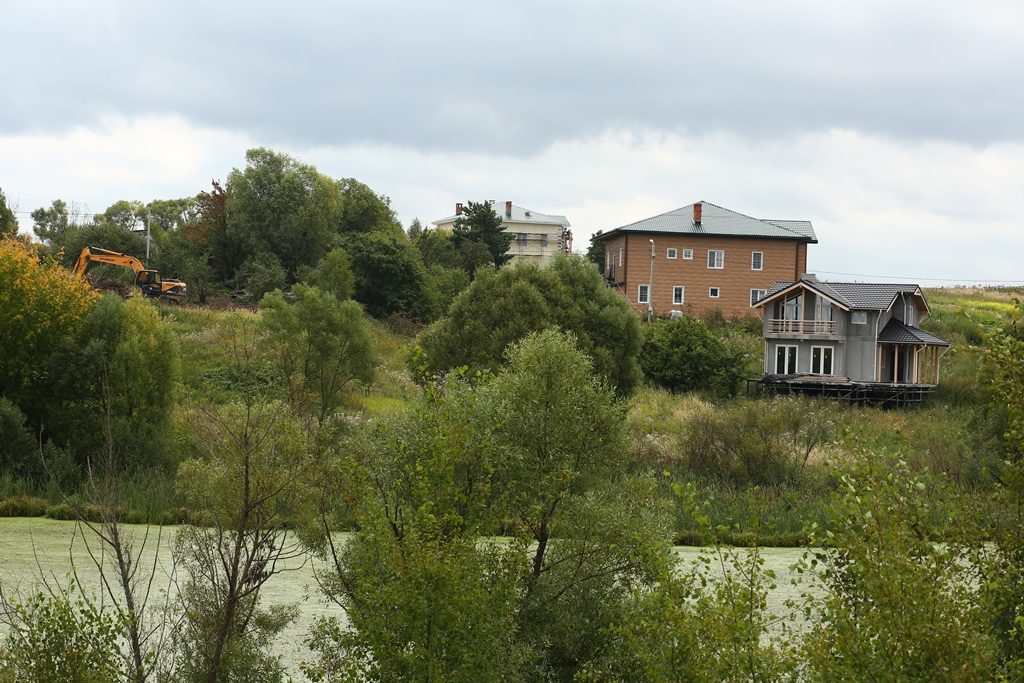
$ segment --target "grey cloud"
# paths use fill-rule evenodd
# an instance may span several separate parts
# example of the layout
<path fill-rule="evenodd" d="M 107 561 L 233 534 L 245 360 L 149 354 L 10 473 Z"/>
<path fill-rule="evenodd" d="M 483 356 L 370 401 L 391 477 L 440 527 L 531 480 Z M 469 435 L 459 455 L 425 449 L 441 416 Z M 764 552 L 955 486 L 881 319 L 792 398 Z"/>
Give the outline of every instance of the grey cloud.
<path fill-rule="evenodd" d="M 532 154 L 556 140 L 585 136 L 612 127 L 694 132 L 730 131 L 756 141 L 810 130 L 848 128 L 896 138 L 953 140 L 977 145 L 1024 138 L 1024 42 L 1024 11 L 1015 3 L 986 3 L 967 12 L 960 3 L 875 3 L 759 2 L 673 3 L 547 2 L 438 2 L 427 3 L 370 2 L 208 3 L 71 2 L 34 8 L 20 2 L 0 2 L 8 27 L 0 52 L 6 70 L 0 134 L 64 130 L 110 117 L 176 113 L 195 124 L 241 131 L 270 144 L 325 146 L 367 142 L 422 148 Z"/>

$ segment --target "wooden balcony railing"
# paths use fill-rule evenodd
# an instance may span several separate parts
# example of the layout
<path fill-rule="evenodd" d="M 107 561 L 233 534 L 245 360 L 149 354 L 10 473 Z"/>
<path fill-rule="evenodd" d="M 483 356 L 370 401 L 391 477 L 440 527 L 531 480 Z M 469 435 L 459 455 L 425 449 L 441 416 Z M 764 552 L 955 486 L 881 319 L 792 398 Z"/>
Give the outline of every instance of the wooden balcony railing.
<path fill-rule="evenodd" d="M 836 333 L 836 321 L 812 320 L 803 320 L 769 319 L 769 332 L 786 334 L 784 333 L 815 335 L 832 335 Z"/>

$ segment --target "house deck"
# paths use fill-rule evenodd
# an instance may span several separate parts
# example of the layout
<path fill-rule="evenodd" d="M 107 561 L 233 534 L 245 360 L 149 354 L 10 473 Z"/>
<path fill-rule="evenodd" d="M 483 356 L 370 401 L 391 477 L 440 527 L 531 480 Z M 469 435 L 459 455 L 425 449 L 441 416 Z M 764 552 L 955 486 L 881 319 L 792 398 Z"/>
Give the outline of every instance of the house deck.
<path fill-rule="evenodd" d="M 747 384 L 747 395 L 803 395 L 826 398 L 849 403 L 875 405 L 882 407 L 901 407 L 921 404 L 936 388 L 936 384 L 904 384 L 869 382 L 854 382 L 845 377 L 829 377 L 796 374 L 792 375 L 767 375 L 760 379 L 748 379 Z"/>

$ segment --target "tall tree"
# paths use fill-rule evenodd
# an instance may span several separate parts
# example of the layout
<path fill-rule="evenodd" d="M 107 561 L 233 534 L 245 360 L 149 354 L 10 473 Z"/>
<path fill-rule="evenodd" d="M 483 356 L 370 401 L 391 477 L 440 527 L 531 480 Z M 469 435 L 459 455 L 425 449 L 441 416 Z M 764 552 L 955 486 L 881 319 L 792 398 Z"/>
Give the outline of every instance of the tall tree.
<path fill-rule="evenodd" d="M 346 178 L 338 181 L 341 194 L 341 209 L 338 224 L 338 231 L 342 233 L 361 232 L 359 233 L 378 232 L 395 234 L 403 231 L 387 196 L 375 192 L 368 186 L 353 178 Z"/>
<path fill-rule="evenodd" d="M 597 230 L 591 238 L 589 246 L 585 256 L 587 260 L 597 264 L 599 272 L 604 272 L 605 268 L 605 243 L 599 238 L 603 235 L 603 230 Z"/>
<path fill-rule="evenodd" d="M 0 188 L 0 238 L 17 235 L 18 231 L 18 222 L 14 212 L 14 208 L 10 206 L 2 188 Z"/>
<path fill-rule="evenodd" d="M 58 199 L 52 202 L 50 208 L 38 208 L 30 214 L 33 221 L 33 230 L 37 237 L 52 247 L 58 248 L 63 246 L 64 238 L 69 228 L 80 223 L 80 212 L 74 204 L 70 206 L 62 200 Z"/>
<path fill-rule="evenodd" d="M 340 210 L 340 200 L 337 182 L 319 173 L 313 166 L 302 163 L 287 155 L 263 148 L 247 150 L 245 170 L 232 170 L 227 183 L 227 226 L 232 238 L 240 240 L 247 258 L 263 252 L 273 254 L 285 270 L 290 281 L 294 281 L 299 267 L 315 265 L 328 250 Z"/>
<path fill-rule="evenodd" d="M 422 224 L 418 218 L 414 218 L 407 230 L 407 236 L 412 240 L 416 240 L 424 231 Z"/>
<path fill-rule="evenodd" d="M 119 200 L 107 208 L 103 213 L 97 216 L 97 222 L 104 221 L 113 224 L 126 230 L 134 230 L 145 227 L 145 207 L 141 201 Z"/>
<path fill-rule="evenodd" d="M 495 267 L 499 267 L 513 258 L 507 253 L 513 239 L 513 235 L 504 231 L 501 218 L 494 210 L 489 202 L 475 202 L 469 201 L 465 206 L 463 216 L 455 220 L 453 228 L 453 236 L 455 245 L 457 249 L 465 242 L 480 242 L 486 247 L 493 260 Z"/>

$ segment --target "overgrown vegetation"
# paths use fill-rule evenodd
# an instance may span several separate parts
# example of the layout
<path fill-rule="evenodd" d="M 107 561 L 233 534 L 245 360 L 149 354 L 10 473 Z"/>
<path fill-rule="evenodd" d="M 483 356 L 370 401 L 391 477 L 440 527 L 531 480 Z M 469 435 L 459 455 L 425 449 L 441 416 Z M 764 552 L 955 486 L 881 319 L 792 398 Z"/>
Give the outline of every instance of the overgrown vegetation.
<path fill-rule="evenodd" d="M 0 586 L 9 623 L 0 648 L 0 680 L 277 681 L 290 676 L 272 645 L 297 610 L 267 607 L 264 589 L 290 568 L 316 557 L 316 596 L 334 608 L 309 631 L 302 675 L 313 681 L 434 680 L 1019 680 L 1024 673 L 1024 473 L 1024 324 L 1010 292 L 930 292 L 934 315 L 923 325 L 956 343 L 943 362 L 943 390 L 929 406 L 897 412 L 801 399 L 737 398 L 742 379 L 760 373 L 760 329 L 747 321 L 672 319 L 644 325 L 583 258 L 559 258 L 549 267 L 515 264 L 493 268 L 503 253 L 492 218 L 474 209 L 453 235 L 399 227 L 386 198 L 353 179 L 333 180 L 285 155 L 254 149 L 225 184 L 188 201 L 117 203 L 85 227 L 62 202 L 33 215 L 46 249 L 0 239 L 0 384 L 0 515 L 41 515 L 72 521 L 105 580 L 98 598 L 77 587 L 21 597 Z M 250 310 L 168 307 L 136 298 L 99 297 L 59 266 L 60 247 L 128 228 L 144 219 L 158 226 L 159 260 L 192 272 L 207 294 L 238 286 L 262 301 Z M 126 523 L 177 524 L 169 605 L 154 604 Z M 766 599 L 776 581 L 759 548 L 766 545 L 804 545 L 805 595 L 778 611 Z M 705 547 L 694 564 L 678 563 L 670 545 L 681 542 Z"/>

